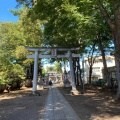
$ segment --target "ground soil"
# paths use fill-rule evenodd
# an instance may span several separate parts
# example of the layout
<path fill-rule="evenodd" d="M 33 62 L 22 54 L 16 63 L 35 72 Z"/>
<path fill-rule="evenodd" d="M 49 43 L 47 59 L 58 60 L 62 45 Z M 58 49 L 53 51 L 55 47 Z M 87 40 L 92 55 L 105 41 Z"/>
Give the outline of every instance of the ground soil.
<path fill-rule="evenodd" d="M 71 89 L 73 88 L 67 87 L 66 88 L 61 86 L 58 87 L 61 92 L 66 99 L 72 107 L 74 109 L 81 120 L 120 120 L 120 101 L 116 101 L 115 98 L 116 93 L 116 89 L 111 90 L 109 89 L 101 88 L 101 87 L 85 85 L 84 94 L 81 94 L 81 92 L 83 92 L 80 86 L 77 86 L 77 90 L 80 91 L 78 95 L 75 95 L 71 94 Z"/>
<path fill-rule="evenodd" d="M 71 87 L 63 87 L 63 84 L 58 84 L 57 86 L 58 88 L 69 103 L 73 108 L 81 120 L 120 120 L 120 101 L 115 101 L 114 99 L 116 92 L 117 91 L 112 91 L 104 89 L 104 90 L 99 87 L 91 86 L 86 85 L 85 88 L 84 94 L 79 93 L 81 94 L 75 95 L 71 94 Z M 38 120 L 41 116 L 44 111 L 45 100 L 46 100 L 48 92 L 48 87 L 47 87 L 44 89 L 39 89 L 40 96 L 34 95 L 31 92 L 31 88 L 22 87 L 20 90 L 10 91 L 10 93 L 8 93 L 5 91 L 4 93 L 0 94 L 0 120 L 17 120 L 15 119 L 22 120 Z M 78 91 L 81 91 L 81 89 L 79 85 L 77 88 Z"/>
<path fill-rule="evenodd" d="M 38 91 L 39 94 L 34 94 L 30 91 L 32 91 L 32 88 L 23 87 L 19 90 L 14 90 L 9 92 L 11 93 L 7 93 L 7 91 L 3 92 L 5 93 L 0 94 L 0 120 L 39 120 L 42 116 L 43 111 L 44 113 L 44 108 L 46 99 L 48 92 L 48 88 L 45 89 L 39 88 Z"/>

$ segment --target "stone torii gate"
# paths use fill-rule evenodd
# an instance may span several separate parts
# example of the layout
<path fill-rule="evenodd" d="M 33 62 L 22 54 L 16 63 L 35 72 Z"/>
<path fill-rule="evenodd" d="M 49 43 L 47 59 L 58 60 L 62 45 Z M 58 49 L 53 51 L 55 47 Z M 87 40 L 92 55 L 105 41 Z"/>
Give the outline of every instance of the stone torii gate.
<path fill-rule="evenodd" d="M 41 58 L 69 58 L 70 66 L 70 74 L 72 82 L 72 91 L 70 92 L 75 93 L 76 93 L 77 90 L 76 89 L 75 81 L 74 72 L 73 63 L 72 58 L 75 57 L 80 57 L 80 55 L 78 54 L 73 54 L 72 51 L 77 50 L 79 50 L 79 47 L 70 48 L 54 47 L 31 47 L 25 46 L 25 48 L 29 51 L 31 51 L 35 53 L 35 54 L 28 55 L 25 57 L 30 58 L 34 58 L 34 69 L 33 80 L 33 84 L 32 91 L 34 94 L 37 90 L 37 86 L 38 74 L 38 59 Z M 44 52 L 42 51 L 47 52 L 45 51 L 50 51 L 51 53 L 51 55 L 47 55 L 39 54 L 39 52 Z M 57 51 L 66 51 L 68 52 L 64 55 L 57 55 Z"/>

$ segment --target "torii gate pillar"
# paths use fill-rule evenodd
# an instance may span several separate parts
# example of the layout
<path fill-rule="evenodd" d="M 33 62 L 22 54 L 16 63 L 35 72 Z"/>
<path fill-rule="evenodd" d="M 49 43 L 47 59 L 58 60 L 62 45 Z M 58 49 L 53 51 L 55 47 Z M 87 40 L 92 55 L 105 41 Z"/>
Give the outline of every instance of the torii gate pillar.
<path fill-rule="evenodd" d="M 70 74 L 71 78 L 72 82 L 71 80 L 72 84 L 72 89 L 73 91 L 76 90 L 75 80 L 74 75 L 73 67 L 72 54 L 70 49 L 69 51 L 69 56 L 70 68 Z"/>
<path fill-rule="evenodd" d="M 35 52 L 34 66 L 34 70 L 33 81 L 33 85 L 32 89 L 33 93 L 37 91 L 37 87 L 38 75 L 38 60 L 39 54 L 37 49 Z"/>
<path fill-rule="evenodd" d="M 76 90 L 75 79 L 74 75 L 75 77 L 74 73 L 73 69 L 74 70 L 73 66 L 72 53 L 70 49 L 69 51 L 69 55 L 70 69 L 70 73 L 72 85 L 72 88 L 71 93 L 75 95 L 78 95 L 79 93 L 77 89 Z"/>

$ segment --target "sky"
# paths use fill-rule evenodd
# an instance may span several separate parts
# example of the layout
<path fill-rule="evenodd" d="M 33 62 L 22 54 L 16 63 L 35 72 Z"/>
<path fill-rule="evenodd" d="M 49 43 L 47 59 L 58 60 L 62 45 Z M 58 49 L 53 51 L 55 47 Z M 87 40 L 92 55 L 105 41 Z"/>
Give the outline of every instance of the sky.
<path fill-rule="evenodd" d="M 16 0 L 0 0 L 0 22 L 17 22 L 18 21 L 18 17 L 13 15 L 14 14 L 10 12 L 9 9 L 11 9 L 15 10 L 16 8 L 17 3 Z"/>

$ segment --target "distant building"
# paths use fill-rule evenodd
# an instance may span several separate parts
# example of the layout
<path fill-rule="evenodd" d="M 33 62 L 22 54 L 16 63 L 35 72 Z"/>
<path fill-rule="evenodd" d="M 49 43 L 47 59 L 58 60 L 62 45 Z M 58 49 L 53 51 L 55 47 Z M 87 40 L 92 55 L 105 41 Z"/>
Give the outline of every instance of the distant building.
<path fill-rule="evenodd" d="M 54 83 L 61 81 L 62 81 L 62 74 L 59 74 L 55 71 L 49 71 L 46 76 L 48 80 L 50 80 Z"/>
<path fill-rule="evenodd" d="M 103 69 L 103 65 L 102 56 L 100 56 L 96 58 L 92 68 L 93 68 L 92 73 L 92 80 L 103 79 L 103 71 L 102 73 Z M 106 59 L 107 67 L 111 67 L 115 66 L 115 58 L 112 56 L 106 56 Z M 85 58 L 84 63 L 85 61 L 85 80 L 88 81 L 89 79 L 89 69 L 88 58 Z"/>

